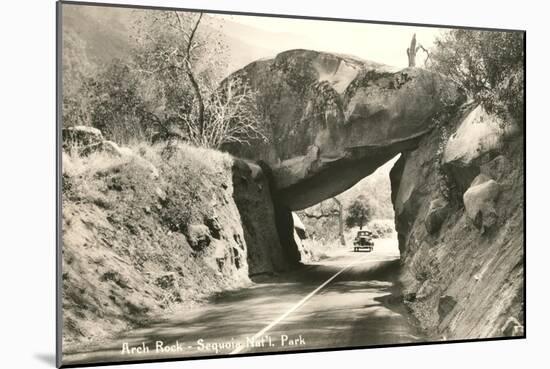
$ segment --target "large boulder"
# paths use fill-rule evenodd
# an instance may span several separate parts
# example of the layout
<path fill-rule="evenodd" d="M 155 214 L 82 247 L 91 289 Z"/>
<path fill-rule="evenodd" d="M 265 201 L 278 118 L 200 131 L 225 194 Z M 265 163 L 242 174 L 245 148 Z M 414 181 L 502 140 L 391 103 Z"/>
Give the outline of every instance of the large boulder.
<path fill-rule="evenodd" d="M 443 163 L 455 163 L 459 165 L 467 166 L 481 155 L 501 148 L 505 138 L 516 130 L 515 126 L 508 124 L 507 125 L 497 116 L 493 114 L 489 114 L 481 105 L 477 105 L 466 115 L 456 130 L 449 139 L 445 147 L 443 155 Z"/>
<path fill-rule="evenodd" d="M 428 233 L 433 234 L 439 231 L 443 222 L 444 222 L 448 215 L 449 211 L 449 203 L 443 199 L 439 198 L 431 201 L 429 207 L 425 220 L 425 226 Z"/>
<path fill-rule="evenodd" d="M 101 148 L 103 140 L 102 132 L 96 128 L 88 126 L 74 126 L 65 128 L 62 131 L 63 149 L 69 152 L 76 150 L 80 153 L 84 153 L 85 154 Z"/>
<path fill-rule="evenodd" d="M 420 138 L 432 129 L 432 118 L 443 110 L 461 104 L 465 98 L 460 89 L 450 81 L 437 73 L 415 68 L 399 70 L 353 57 L 306 50 L 291 50 L 278 54 L 275 58 L 252 63 L 228 78 L 244 79 L 256 92 L 265 118 L 263 130 L 269 138 L 268 143 L 257 141 L 247 145 L 233 145 L 226 148 L 234 154 L 266 162 L 273 168 L 274 185 L 282 202 L 292 210 L 303 209 L 335 195 L 349 188 L 399 153 L 416 147 Z"/>
<path fill-rule="evenodd" d="M 119 145 L 112 141 L 111 141 L 106 140 L 102 142 L 102 150 L 114 156 L 122 157 L 127 156 L 133 156 L 134 154 L 132 150 L 126 147 L 120 147 Z"/>
<path fill-rule="evenodd" d="M 455 306 L 456 306 L 457 302 L 454 298 L 454 297 L 446 295 L 444 295 L 439 298 L 438 309 L 439 319 L 442 320 L 450 313 Z"/>
<path fill-rule="evenodd" d="M 187 227 L 186 236 L 188 242 L 192 249 L 196 251 L 202 251 L 206 249 L 210 244 L 212 239 L 210 233 L 209 229 L 206 225 L 202 224 L 192 224 Z"/>
<path fill-rule="evenodd" d="M 441 164 L 453 179 L 462 193 L 466 190 L 471 182 L 480 172 L 480 167 L 483 163 L 484 158 L 494 153 L 498 153 L 502 148 L 506 140 L 517 133 L 518 129 L 516 125 L 510 123 L 506 124 L 496 114 L 490 114 L 484 109 L 482 105 L 473 105 L 466 112 L 459 124 L 456 130 L 449 138 L 444 148 Z M 497 172 L 503 172 L 498 169 Z"/>
<path fill-rule="evenodd" d="M 158 179 L 160 176 L 158 169 L 149 161 L 140 156 L 135 153 L 129 148 L 120 146 L 114 142 L 106 140 L 101 143 L 101 150 L 113 156 L 127 158 L 134 161 L 139 165 L 149 170 L 151 179 Z"/>
<path fill-rule="evenodd" d="M 466 213 L 468 217 L 474 224 L 478 228 L 484 230 L 494 225 L 497 219 L 497 213 L 495 209 L 495 202 L 500 192 L 500 185 L 494 180 L 481 173 L 480 175 L 475 178 L 468 190 L 464 193 L 463 198 Z"/>

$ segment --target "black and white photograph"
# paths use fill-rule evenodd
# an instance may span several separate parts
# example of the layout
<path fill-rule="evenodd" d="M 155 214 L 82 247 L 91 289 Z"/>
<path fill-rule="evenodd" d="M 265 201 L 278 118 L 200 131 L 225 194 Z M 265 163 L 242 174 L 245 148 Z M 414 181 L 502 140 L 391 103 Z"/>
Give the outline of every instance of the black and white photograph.
<path fill-rule="evenodd" d="M 58 176 L 59 180 L 58 279 L 58 365 L 71 366 L 316 351 L 525 337 L 525 31 L 502 29 L 483 29 L 275 16 L 197 10 L 74 3 L 58 2 Z"/>

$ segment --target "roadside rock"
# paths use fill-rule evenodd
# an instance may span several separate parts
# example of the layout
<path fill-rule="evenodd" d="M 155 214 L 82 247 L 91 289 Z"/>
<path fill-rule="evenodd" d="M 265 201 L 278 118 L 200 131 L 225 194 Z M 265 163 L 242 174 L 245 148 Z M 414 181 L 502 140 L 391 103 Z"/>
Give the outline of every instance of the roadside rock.
<path fill-rule="evenodd" d="M 440 321 L 444 319 L 451 311 L 455 306 L 456 306 L 457 302 L 452 296 L 444 295 L 439 298 L 438 308 L 438 312 Z"/>
<path fill-rule="evenodd" d="M 467 166 L 484 153 L 496 150 L 502 146 L 504 137 L 509 130 L 503 129 L 504 124 L 497 116 L 488 114 L 481 105 L 478 105 L 466 115 L 455 132 L 451 136 L 446 144 L 443 156 L 443 163 L 457 162 Z"/>
<path fill-rule="evenodd" d="M 441 162 L 442 166 L 451 176 L 460 191 L 464 193 L 472 181 L 481 171 L 480 167 L 487 161 L 488 156 L 493 155 L 501 150 L 506 140 L 517 133 L 518 129 L 513 123 L 506 124 L 496 115 L 487 113 L 480 104 L 467 109 L 456 130 L 449 138 L 445 146 Z M 501 173 L 505 172 L 505 168 L 500 167 L 490 171 L 491 177 L 496 178 L 495 172 Z M 505 162 L 497 161 L 494 165 L 505 165 Z"/>
<path fill-rule="evenodd" d="M 202 251 L 206 249 L 210 245 L 211 241 L 211 237 L 210 232 L 207 226 L 203 224 L 193 224 L 188 226 L 186 234 L 186 237 L 189 244 L 194 251 Z"/>
<path fill-rule="evenodd" d="M 62 129 L 63 149 L 69 152 L 72 150 L 78 150 L 80 154 L 87 154 L 101 148 L 101 144 L 103 141 L 103 136 L 100 130 L 89 126 L 75 126 Z"/>
<path fill-rule="evenodd" d="M 212 237 L 219 240 L 221 237 L 222 226 L 217 216 L 213 215 L 214 216 L 209 216 L 204 219 L 205 224 L 209 229 L 210 233 Z"/>
<path fill-rule="evenodd" d="M 134 156 L 134 154 L 132 150 L 126 147 L 121 147 L 117 144 L 116 143 L 111 141 L 106 140 L 102 142 L 102 149 L 106 152 L 115 156 L 123 157 L 124 156 Z"/>
<path fill-rule="evenodd" d="M 524 334 L 524 327 L 517 319 L 513 317 L 509 317 L 504 326 L 502 329 L 502 333 L 506 336 L 523 336 Z"/>
<path fill-rule="evenodd" d="M 429 207 L 426 217 L 424 221 L 426 229 L 428 233 L 433 234 L 437 232 L 440 228 L 442 224 L 445 220 L 448 214 L 449 210 L 449 205 L 447 201 L 439 198 L 431 201 Z"/>
<path fill-rule="evenodd" d="M 482 174 L 481 174 L 475 178 L 468 190 L 464 193 L 463 198 L 465 208 L 468 218 L 472 221 L 475 226 L 483 231 L 493 226 L 497 220 L 497 214 L 495 208 L 495 202 L 500 192 L 500 186 L 497 182 Z"/>

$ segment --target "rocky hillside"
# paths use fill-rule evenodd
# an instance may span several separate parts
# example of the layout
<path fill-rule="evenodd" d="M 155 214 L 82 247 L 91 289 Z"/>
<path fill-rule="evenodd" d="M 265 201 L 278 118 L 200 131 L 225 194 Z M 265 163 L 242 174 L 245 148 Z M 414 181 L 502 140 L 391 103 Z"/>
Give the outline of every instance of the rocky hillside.
<path fill-rule="evenodd" d="M 99 6 L 88 6 L 65 4 L 63 8 L 63 20 L 65 51 L 70 44 L 69 48 L 74 54 L 75 63 L 89 62 L 95 68 L 118 59 L 125 61 L 135 45 L 136 25 L 143 14 L 150 14 L 152 10 L 145 10 Z M 293 35 L 277 32 L 268 32 L 259 28 L 247 26 L 213 14 L 204 14 L 204 21 L 201 25 L 201 31 L 213 34 L 226 46 L 226 54 L 224 58 L 226 75 L 257 59 L 276 54 L 275 48 L 282 44 L 290 44 L 293 40 Z M 255 35 L 249 38 L 245 35 Z"/>
<path fill-rule="evenodd" d="M 524 172 L 523 139 L 518 128 L 486 113 L 481 106 L 466 106 L 444 125 L 423 138 L 418 149 L 403 155 L 392 170 L 392 194 L 396 216 L 396 223 L 404 267 L 401 280 L 405 287 L 406 302 L 425 329 L 437 338 L 453 339 L 523 335 L 524 313 L 523 299 L 524 227 Z"/>
<path fill-rule="evenodd" d="M 152 317 L 200 303 L 212 293 L 246 285 L 250 276 L 287 270 L 291 265 L 288 250 L 283 247 L 275 227 L 276 221 L 268 181 L 260 167 L 219 152 L 182 145 L 167 150 L 161 146 L 140 145 L 131 149 L 118 147 L 115 143 L 103 140 L 101 132 L 89 127 L 76 127 L 64 131 L 63 172 L 63 328 L 65 345 L 88 342 L 133 326 L 139 326 Z"/>

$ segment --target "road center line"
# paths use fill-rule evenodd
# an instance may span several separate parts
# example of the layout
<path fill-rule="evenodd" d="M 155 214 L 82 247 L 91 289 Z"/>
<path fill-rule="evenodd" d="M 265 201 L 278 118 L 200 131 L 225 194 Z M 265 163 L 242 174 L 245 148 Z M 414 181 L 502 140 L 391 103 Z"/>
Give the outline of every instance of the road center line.
<path fill-rule="evenodd" d="M 261 330 L 252 337 L 252 341 L 256 340 L 277 325 L 289 315 L 295 311 L 318 292 L 332 281 L 343 272 L 347 269 L 363 261 L 362 258 L 352 262 L 347 265 L 340 270 L 310 293 L 302 299 L 287 311 L 275 320 Z M 230 355 L 238 354 L 240 352 L 245 348 L 245 345 L 241 345 L 231 352 L 230 351 Z"/>

